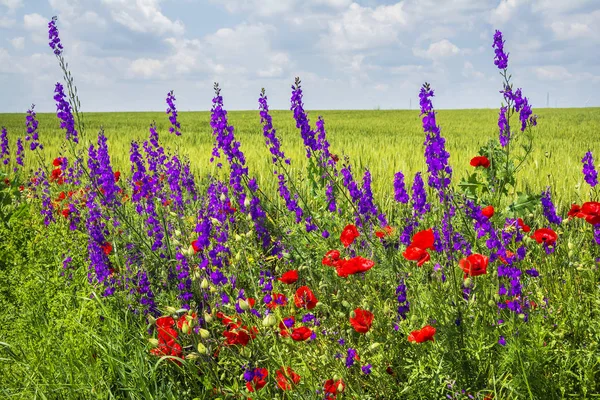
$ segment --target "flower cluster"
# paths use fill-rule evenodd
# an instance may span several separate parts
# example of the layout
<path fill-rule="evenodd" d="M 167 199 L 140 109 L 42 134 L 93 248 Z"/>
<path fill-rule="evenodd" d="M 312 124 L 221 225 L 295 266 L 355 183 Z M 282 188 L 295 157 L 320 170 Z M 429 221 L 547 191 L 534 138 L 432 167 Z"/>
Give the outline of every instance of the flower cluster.
<path fill-rule="evenodd" d="M 177 119 L 178 114 L 175 105 L 175 99 L 173 92 L 174 91 L 170 91 L 167 96 L 166 101 L 168 107 L 165 113 L 170 114 L 169 119 L 171 126 L 169 129 L 170 133 L 174 133 L 177 137 L 181 135 L 180 131 L 181 127 L 180 123 Z"/>
<path fill-rule="evenodd" d="M 60 127 L 66 131 L 66 139 L 78 143 L 78 133 L 75 127 L 75 122 L 71 106 L 67 100 L 64 92 L 64 88 L 62 84 L 56 82 L 54 100 L 56 101 L 57 111 L 57 116 L 61 121 Z"/>
<path fill-rule="evenodd" d="M 49 47 L 53 50 L 54 54 L 58 56 L 62 54 L 63 46 L 60 41 L 58 29 L 56 25 L 57 18 L 55 15 L 48 24 L 48 29 Z"/>
<path fill-rule="evenodd" d="M 595 168 L 593 155 L 591 151 L 588 151 L 585 155 L 582 160 L 583 165 L 583 169 L 582 171 L 584 175 L 585 180 L 591 187 L 595 187 L 598 183 L 598 173 Z"/>
<path fill-rule="evenodd" d="M 10 161 L 10 152 L 7 131 L 5 127 L 2 127 L 0 133 L 0 156 L 4 165 L 7 165 Z"/>

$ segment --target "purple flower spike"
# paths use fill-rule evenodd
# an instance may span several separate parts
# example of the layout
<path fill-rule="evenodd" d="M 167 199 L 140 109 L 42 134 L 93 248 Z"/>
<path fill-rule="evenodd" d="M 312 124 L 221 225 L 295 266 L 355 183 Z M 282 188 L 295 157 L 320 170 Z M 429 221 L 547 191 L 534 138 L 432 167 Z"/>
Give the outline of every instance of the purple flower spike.
<path fill-rule="evenodd" d="M 169 120 L 172 126 L 169 129 L 170 132 L 175 134 L 176 136 L 180 136 L 181 134 L 180 130 L 181 126 L 177 119 L 178 113 L 176 109 L 174 101 L 177 99 L 174 96 L 172 89 L 168 94 L 166 100 L 168 107 L 165 113 L 169 114 Z"/>
<path fill-rule="evenodd" d="M 586 181 L 591 187 L 595 187 L 598 183 L 598 173 L 595 167 L 594 163 L 594 159 L 591 151 L 588 151 L 585 155 L 582 160 L 583 165 L 583 169 L 582 171 L 584 175 Z"/>
<path fill-rule="evenodd" d="M 504 52 L 504 45 L 505 41 L 503 40 L 502 33 L 498 30 L 496 30 L 494 36 L 494 42 L 492 47 L 495 49 L 495 53 L 494 64 L 500 69 L 506 69 L 508 65 L 508 54 Z"/>
<path fill-rule="evenodd" d="M 56 24 L 57 18 L 55 15 L 48 24 L 48 31 L 49 45 L 53 50 L 55 55 L 60 56 L 63 50 L 63 47 L 60 41 L 59 34 Z"/>

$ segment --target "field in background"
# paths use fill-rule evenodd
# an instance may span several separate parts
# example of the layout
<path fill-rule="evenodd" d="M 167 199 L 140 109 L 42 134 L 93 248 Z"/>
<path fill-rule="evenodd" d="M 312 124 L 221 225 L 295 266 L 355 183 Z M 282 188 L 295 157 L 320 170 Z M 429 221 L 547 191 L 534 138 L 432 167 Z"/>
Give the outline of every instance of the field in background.
<path fill-rule="evenodd" d="M 373 188 L 376 198 L 385 206 L 393 191 L 392 181 L 395 172 L 401 170 L 410 182 L 415 172 L 426 171 L 422 144 L 424 137 L 418 110 L 382 111 L 310 111 L 309 116 L 313 128 L 319 114 L 323 116 L 332 153 L 349 156 L 356 174 L 360 177 L 364 167 L 368 167 L 373 174 Z M 600 108 L 578 109 L 533 109 L 538 116 L 538 125 L 534 130 L 534 150 L 529 163 L 519 175 L 518 187 L 529 186 L 538 193 L 549 184 L 553 187 L 553 196 L 559 210 L 588 197 L 589 186 L 583 184 L 581 159 L 587 150 L 600 151 Z M 86 113 L 84 119 L 88 138 L 94 140 L 99 127 L 103 126 L 108 140 L 114 166 L 123 171 L 129 170 L 129 145 L 132 140 L 146 140 L 149 124 L 155 120 L 164 145 L 189 156 L 195 174 L 201 176 L 214 171 L 214 164 L 208 163 L 213 143 L 209 112 L 183 112 L 178 116 L 182 126 L 182 137 L 168 134 L 168 119 L 162 112 L 128 112 L 124 113 Z M 436 116 L 448 145 L 455 183 L 472 171 L 468 161 L 492 138 L 498 140 L 497 110 L 443 110 Z M 252 175 L 257 176 L 262 188 L 270 192 L 276 188 L 276 178 L 271 175 L 271 160 L 265 145 L 258 111 L 229 112 L 229 123 L 235 127 L 235 136 L 241 143 Z M 272 111 L 273 123 L 283 143 L 282 147 L 288 157 L 293 159 L 292 167 L 297 171 L 302 170 L 299 160 L 306 161 L 302 141 L 291 111 Z M 39 114 L 40 139 L 50 154 L 59 154 L 64 135 L 54 114 Z M 13 153 L 15 137 L 24 135 L 25 118 L 24 114 L 0 114 L 0 125 L 7 127 Z"/>

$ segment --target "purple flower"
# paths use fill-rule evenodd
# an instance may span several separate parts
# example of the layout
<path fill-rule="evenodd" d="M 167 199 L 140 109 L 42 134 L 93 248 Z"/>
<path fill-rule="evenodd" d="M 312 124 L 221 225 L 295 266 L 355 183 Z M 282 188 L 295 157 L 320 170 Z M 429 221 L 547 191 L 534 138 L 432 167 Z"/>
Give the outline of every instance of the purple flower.
<path fill-rule="evenodd" d="M 585 180 L 591 187 L 595 187 L 598 183 L 598 174 L 595 167 L 594 163 L 594 159 L 591 151 L 588 151 L 585 155 L 582 160 L 583 165 L 583 169 L 582 171 L 584 175 Z"/>
<path fill-rule="evenodd" d="M 413 204 L 414 216 L 422 216 L 430 210 L 430 205 L 427 201 L 427 197 L 420 171 L 415 175 L 412 187 L 412 195 L 411 199 Z"/>
<path fill-rule="evenodd" d="M 66 131 L 66 140 L 73 140 L 73 142 L 78 143 L 78 133 L 75 127 L 75 123 L 73 115 L 71 106 L 67 100 L 64 91 L 63 85 L 59 83 L 56 83 L 55 90 L 56 95 L 54 97 L 57 107 L 57 116 L 61 121 L 60 127 Z"/>
<path fill-rule="evenodd" d="M 399 321 L 400 319 L 405 320 L 410 309 L 410 304 L 407 299 L 407 294 L 406 292 L 407 288 L 404 279 L 400 279 L 400 283 L 396 289 L 397 300 L 399 304 L 397 310 L 398 315 L 397 320 Z"/>
<path fill-rule="evenodd" d="M 174 102 L 176 99 L 174 96 L 172 89 L 168 94 L 166 100 L 168 107 L 165 113 L 169 114 L 169 120 L 172 126 L 168 129 L 171 133 L 175 133 L 176 136 L 181 136 L 181 131 L 180 133 L 181 126 L 177 119 L 178 114 Z"/>
<path fill-rule="evenodd" d="M 26 120 L 26 124 L 27 134 L 25 137 L 25 141 L 31 141 L 30 146 L 30 150 L 33 151 L 37 148 L 43 149 L 43 146 L 39 142 L 39 134 L 37 130 L 39 123 L 36 118 L 36 114 L 34 110 L 35 105 L 32 104 L 31 109 L 27 110 Z"/>
<path fill-rule="evenodd" d="M 425 144 L 425 155 L 428 168 L 429 178 L 428 182 L 429 186 L 438 190 L 441 194 L 450 184 L 452 173 L 452 169 L 448 164 L 448 160 L 450 155 L 445 148 L 445 140 L 440 133 L 440 128 L 436 125 L 435 112 L 430 98 L 434 96 L 434 92 L 426 82 L 421 89 L 419 95 L 420 99 L 421 113 L 423 125 L 423 129 L 426 134 Z M 442 195 L 439 200 L 443 200 Z"/>
<path fill-rule="evenodd" d="M 506 117 L 507 107 L 501 107 L 498 119 L 499 135 L 499 140 L 502 147 L 506 147 L 506 146 L 510 140 L 510 131 L 508 125 L 507 119 Z"/>
<path fill-rule="evenodd" d="M 498 342 L 501 346 L 506 346 L 506 341 L 504 337 L 505 336 L 500 336 Z"/>
<path fill-rule="evenodd" d="M 349 368 L 353 366 L 355 362 L 355 359 L 357 355 L 357 351 L 356 350 L 352 348 L 348 348 L 347 351 L 346 361 L 345 364 L 347 368 Z"/>
<path fill-rule="evenodd" d="M 55 15 L 48 24 L 48 31 L 49 45 L 51 49 L 53 49 L 55 55 L 60 56 L 63 50 L 63 47 L 60 41 L 59 34 L 58 30 L 56 26 L 57 17 Z"/>
<path fill-rule="evenodd" d="M 2 162 L 5 166 L 6 165 L 10 162 L 10 153 L 9 144 L 7 136 L 7 131 L 5 127 L 2 127 L 0 135 L 0 157 L 2 158 Z"/>
<path fill-rule="evenodd" d="M 395 174 L 394 179 L 394 191 L 395 195 L 394 197 L 396 201 L 405 204 L 409 202 L 409 197 L 405 187 L 404 178 L 403 173 L 399 171 Z"/>
<path fill-rule="evenodd" d="M 23 144 L 22 139 L 19 137 L 16 142 L 16 152 L 15 156 L 16 164 L 22 166 L 23 168 L 24 164 L 24 157 L 25 157 Z M 16 173 L 18 169 L 15 165 L 14 170 Z"/>
<path fill-rule="evenodd" d="M 508 64 L 508 54 L 504 52 L 504 45 L 505 41 L 503 40 L 502 33 L 498 30 L 496 30 L 494 36 L 494 42 L 492 47 L 495 49 L 495 53 L 494 64 L 500 69 L 506 69 Z"/>
<path fill-rule="evenodd" d="M 295 122 L 296 120 L 296 126 L 300 131 L 306 151 L 307 158 L 310 158 L 311 154 L 311 150 L 315 151 L 319 150 L 317 143 L 316 134 L 311 128 L 309 122 L 308 117 L 303 107 L 302 98 L 302 92 L 300 79 L 296 77 L 294 85 L 292 85 L 292 89 L 291 106 L 290 110 L 293 111 Z"/>
<path fill-rule="evenodd" d="M 362 372 L 366 375 L 369 375 L 371 372 L 372 367 L 371 364 L 367 364 L 367 365 L 361 367 Z"/>
<path fill-rule="evenodd" d="M 263 135 L 270 152 L 273 156 L 272 160 L 275 164 L 278 160 L 280 161 L 285 159 L 285 155 L 281 148 L 281 144 L 279 139 L 276 135 L 276 131 L 272 123 L 272 118 L 269 113 L 267 98 L 264 88 L 262 88 L 259 100 L 260 115 L 263 126 Z M 284 161 L 289 164 L 291 160 L 288 159 Z"/>
<path fill-rule="evenodd" d="M 548 186 L 547 190 L 542 192 L 541 199 L 541 204 L 542 202 L 544 216 L 547 218 L 550 223 L 559 224 L 562 222 L 562 218 L 556 214 L 556 210 L 551 198 L 550 188 Z"/>

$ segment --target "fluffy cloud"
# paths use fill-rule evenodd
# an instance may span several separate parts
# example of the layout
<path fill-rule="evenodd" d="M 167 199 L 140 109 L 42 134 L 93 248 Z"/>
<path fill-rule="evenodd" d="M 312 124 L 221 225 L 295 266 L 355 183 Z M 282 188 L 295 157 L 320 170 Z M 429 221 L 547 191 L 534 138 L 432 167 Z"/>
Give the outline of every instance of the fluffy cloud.
<path fill-rule="evenodd" d="M 430 44 L 427 50 L 418 49 L 418 48 L 413 49 L 413 53 L 419 57 L 428 58 L 435 61 L 438 61 L 445 58 L 457 55 L 460 53 L 460 49 L 446 38 L 440 41 Z"/>
<path fill-rule="evenodd" d="M 122 25 L 132 31 L 142 33 L 155 33 L 161 35 L 169 33 L 179 35 L 183 34 L 185 29 L 183 24 L 180 20 L 173 21 L 164 15 L 161 11 L 158 0 L 102 0 L 102 3 L 107 6 L 114 21 Z"/>
<path fill-rule="evenodd" d="M 23 0 L 0 0 L 0 5 L 2 5 L 8 8 L 9 12 L 12 12 L 19 8 L 23 6 Z"/>
<path fill-rule="evenodd" d="M 16 49 L 20 50 L 24 48 L 25 38 L 23 37 L 16 37 L 14 38 L 9 40 L 13 47 Z"/>

